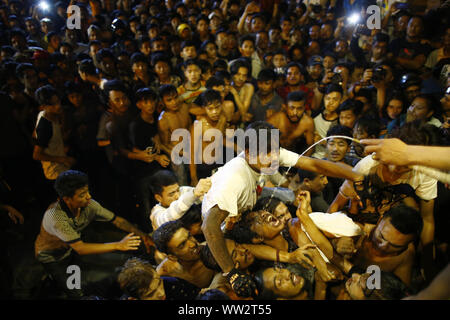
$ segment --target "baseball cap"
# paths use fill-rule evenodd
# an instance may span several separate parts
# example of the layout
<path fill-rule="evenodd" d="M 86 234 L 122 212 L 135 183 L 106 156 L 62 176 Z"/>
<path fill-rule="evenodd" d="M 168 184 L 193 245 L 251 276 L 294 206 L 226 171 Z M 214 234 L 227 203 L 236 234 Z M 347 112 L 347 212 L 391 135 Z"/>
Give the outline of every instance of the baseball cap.
<path fill-rule="evenodd" d="M 178 35 L 179 34 L 181 34 L 183 30 L 188 29 L 190 30 L 190 28 L 188 24 L 184 23 L 180 24 L 177 28 Z"/>
<path fill-rule="evenodd" d="M 322 66 L 323 62 L 323 58 L 322 57 L 318 55 L 315 55 L 311 57 L 308 60 L 308 66 L 312 66 L 317 64 L 321 64 Z"/>

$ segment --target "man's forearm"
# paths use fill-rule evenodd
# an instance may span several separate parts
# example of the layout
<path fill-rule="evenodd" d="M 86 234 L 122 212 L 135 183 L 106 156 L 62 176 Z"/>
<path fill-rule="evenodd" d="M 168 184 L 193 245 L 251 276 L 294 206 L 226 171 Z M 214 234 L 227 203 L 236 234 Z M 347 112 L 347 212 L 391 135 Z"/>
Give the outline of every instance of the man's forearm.
<path fill-rule="evenodd" d="M 112 252 L 118 250 L 117 248 L 117 244 L 116 242 L 108 243 L 85 243 L 80 241 L 70 246 L 80 255 L 84 255 L 99 254 Z"/>
<path fill-rule="evenodd" d="M 348 165 L 340 163 L 336 163 L 329 161 L 325 160 L 321 160 L 307 157 L 300 157 L 295 167 L 301 169 L 319 173 L 329 177 L 344 178 L 353 181 L 357 180 L 362 176 L 359 173 L 352 171 L 352 167 Z"/>
<path fill-rule="evenodd" d="M 221 220 L 218 216 L 221 210 L 214 206 L 209 212 L 206 218 L 203 223 L 202 228 L 203 233 L 206 239 L 208 245 L 216 261 L 224 272 L 230 272 L 234 267 L 232 260 L 228 252 L 225 241 L 224 236 L 220 228 Z"/>
<path fill-rule="evenodd" d="M 126 220 L 118 216 L 116 216 L 116 217 L 112 223 L 113 223 L 113 225 L 122 230 L 129 233 L 133 233 L 138 236 L 147 236 L 146 234 L 137 228 L 129 222 Z"/>
<path fill-rule="evenodd" d="M 421 146 L 407 145 L 407 152 L 409 155 L 409 160 L 410 164 L 417 165 L 421 165 L 428 166 L 444 170 L 450 170 L 450 147 L 439 147 Z"/>

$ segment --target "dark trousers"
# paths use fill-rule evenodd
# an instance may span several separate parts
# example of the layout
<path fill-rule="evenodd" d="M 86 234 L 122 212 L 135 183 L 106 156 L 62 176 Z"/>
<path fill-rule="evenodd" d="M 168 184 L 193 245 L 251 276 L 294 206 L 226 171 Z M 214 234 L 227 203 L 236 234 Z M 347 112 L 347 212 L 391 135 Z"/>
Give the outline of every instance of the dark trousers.
<path fill-rule="evenodd" d="M 126 252 L 114 252 L 101 254 L 81 256 L 75 253 L 70 254 L 67 258 L 57 262 L 47 263 L 43 263 L 44 269 L 53 279 L 68 297 L 70 299 L 79 299 L 88 296 L 98 296 L 111 299 L 120 296 L 120 290 L 117 283 L 117 268 L 123 266 L 125 262 L 136 254 Z M 68 281 L 69 277 L 73 276 L 74 272 L 68 274 L 68 266 L 75 265 L 80 268 L 80 289 L 75 288 L 71 289 L 68 288 Z"/>
<path fill-rule="evenodd" d="M 137 222 L 141 230 L 148 233 L 152 231 L 152 227 L 150 219 L 150 215 L 151 209 L 156 203 L 156 201 L 151 190 L 151 176 L 148 176 L 137 179 L 136 177 L 135 187 L 137 200 L 139 207 L 137 211 Z"/>

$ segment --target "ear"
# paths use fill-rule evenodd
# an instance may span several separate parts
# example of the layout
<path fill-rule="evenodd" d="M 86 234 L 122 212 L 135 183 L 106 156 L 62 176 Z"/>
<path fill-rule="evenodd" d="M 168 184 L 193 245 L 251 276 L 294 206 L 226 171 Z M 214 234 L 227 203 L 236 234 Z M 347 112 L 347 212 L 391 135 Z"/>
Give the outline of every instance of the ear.
<path fill-rule="evenodd" d="M 282 109 L 286 111 L 287 109 L 287 104 L 283 103 L 282 104 Z"/>
<path fill-rule="evenodd" d="M 136 298 L 132 297 L 128 297 L 127 300 L 138 300 Z"/>
<path fill-rule="evenodd" d="M 161 195 L 157 194 L 154 195 L 154 196 L 156 200 L 160 203 L 161 203 L 162 199 Z"/>

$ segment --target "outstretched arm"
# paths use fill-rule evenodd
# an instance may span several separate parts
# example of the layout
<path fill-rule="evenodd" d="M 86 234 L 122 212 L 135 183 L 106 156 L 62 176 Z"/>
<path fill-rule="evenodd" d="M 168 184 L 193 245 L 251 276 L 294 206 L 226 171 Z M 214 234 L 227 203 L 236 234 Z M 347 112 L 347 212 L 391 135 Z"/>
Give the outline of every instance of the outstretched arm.
<path fill-rule="evenodd" d="M 140 230 L 126 220 L 118 216 L 116 216 L 114 220 L 112 222 L 113 225 L 119 229 L 124 230 L 122 231 L 133 233 L 137 235 L 142 239 L 147 250 L 147 252 L 150 252 L 150 247 L 154 247 L 154 243 L 150 236 Z"/>
<path fill-rule="evenodd" d="M 445 170 L 450 169 L 450 147 L 417 146 L 413 145 L 407 145 L 400 140 L 395 138 L 389 139 L 365 139 L 360 142 L 366 146 L 364 150 L 368 153 L 375 152 L 375 158 L 381 162 L 384 163 L 399 165 L 422 165 Z"/>
<path fill-rule="evenodd" d="M 208 212 L 206 217 L 203 222 L 202 226 L 202 230 L 212 254 L 223 271 L 226 273 L 230 271 L 234 268 L 233 262 L 229 253 L 227 249 L 225 240 L 224 236 L 220 227 L 221 224 L 229 214 L 227 211 L 221 210 L 217 205 L 212 208 Z"/>
<path fill-rule="evenodd" d="M 348 165 L 339 163 L 335 163 L 330 161 L 325 160 L 321 160 L 303 156 L 304 157 L 300 157 L 295 166 L 297 168 L 319 173 L 327 176 L 347 179 L 353 181 L 359 181 L 363 180 L 363 175 L 359 173 L 352 171 L 352 167 Z"/>

